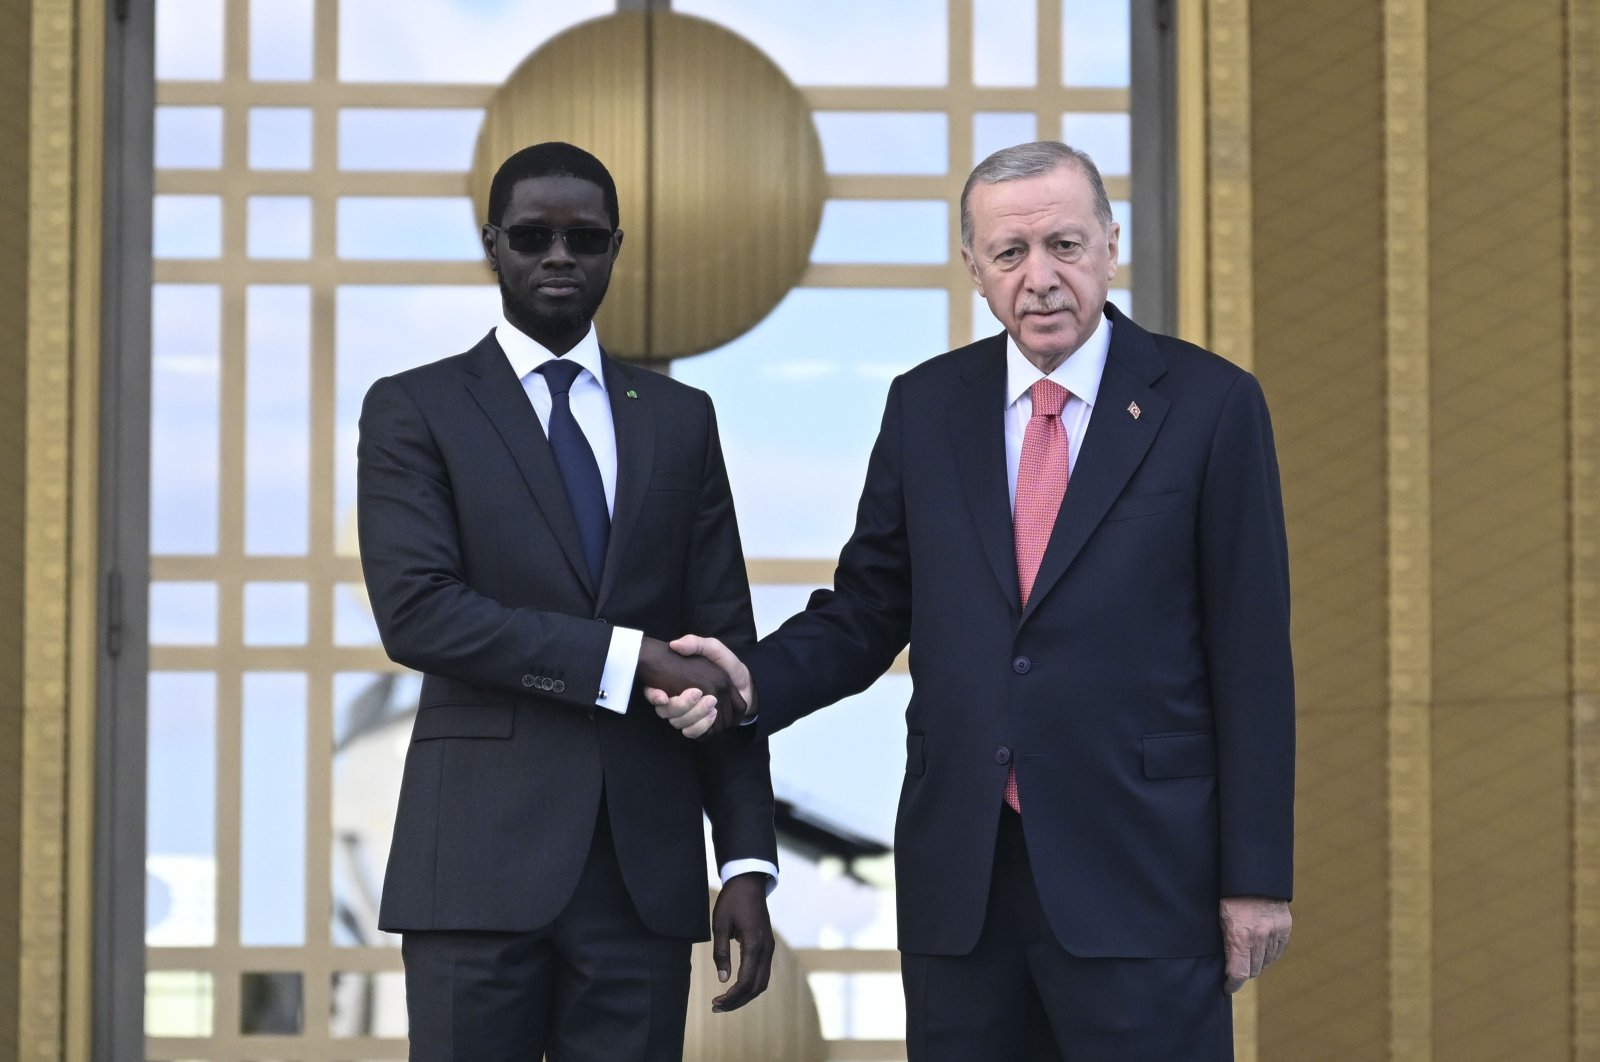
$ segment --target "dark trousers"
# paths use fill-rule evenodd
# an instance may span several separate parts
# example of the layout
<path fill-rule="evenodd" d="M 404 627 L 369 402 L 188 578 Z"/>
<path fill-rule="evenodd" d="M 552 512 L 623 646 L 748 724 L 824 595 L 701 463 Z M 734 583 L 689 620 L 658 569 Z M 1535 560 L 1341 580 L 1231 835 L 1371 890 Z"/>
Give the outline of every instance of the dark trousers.
<path fill-rule="evenodd" d="M 1059 945 L 1041 907 L 1018 816 L 1007 807 L 1002 814 L 985 925 L 974 951 L 964 956 L 902 955 L 910 1062 L 1229 1062 L 1233 1059 L 1231 1010 L 1220 956 L 1176 959 L 1085 959 L 1074 956 Z"/>
<path fill-rule="evenodd" d="M 639 1062 L 681 1062 L 689 985 L 691 941 L 653 935 L 638 917 L 620 873 L 603 805 L 591 851 L 573 899 L 553 924 L 531 932 L 416 931 L 404 933 L 403 946 L 412 1062 Z"/>

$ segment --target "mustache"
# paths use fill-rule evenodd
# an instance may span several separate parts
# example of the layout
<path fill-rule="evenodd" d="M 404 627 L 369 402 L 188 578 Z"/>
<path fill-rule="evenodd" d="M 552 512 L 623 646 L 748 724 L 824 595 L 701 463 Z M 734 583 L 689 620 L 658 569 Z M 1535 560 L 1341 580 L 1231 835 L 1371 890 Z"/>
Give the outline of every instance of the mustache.
<path fill-rule="evenodd" d="M 1017 306 L 1020 314 L 1036 314 L 1066 311 L 1070 312 L 1075 311 L 1075 307 L 1070 299 L 1060 293 L 1039 298 L 1027 299 Z"/>

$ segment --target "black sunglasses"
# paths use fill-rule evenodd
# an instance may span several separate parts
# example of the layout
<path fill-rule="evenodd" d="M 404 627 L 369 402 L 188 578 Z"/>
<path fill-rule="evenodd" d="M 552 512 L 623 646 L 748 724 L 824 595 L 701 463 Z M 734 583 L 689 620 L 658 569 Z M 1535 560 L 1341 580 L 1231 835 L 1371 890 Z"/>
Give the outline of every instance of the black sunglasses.
<path fill-rule="evenodd" d="M 540 225 L 515 225 L 503 227 L 489 222 L 489 227 L 504 233 L 511 251 L 526 254 L 538 254 L 549 250 L 559 235 L 567 248 L 574 255 L 593 256 L 603 254 L 609 249 L 615 234 L 614 230 L 596 227 L 577 227 L 563 230 Z"/>

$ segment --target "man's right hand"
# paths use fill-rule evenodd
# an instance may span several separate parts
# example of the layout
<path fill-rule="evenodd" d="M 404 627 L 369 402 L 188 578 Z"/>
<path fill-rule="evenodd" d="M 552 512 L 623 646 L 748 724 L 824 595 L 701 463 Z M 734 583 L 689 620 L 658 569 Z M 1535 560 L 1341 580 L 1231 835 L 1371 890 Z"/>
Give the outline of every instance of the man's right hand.
<path fill-rule="evenodd" d="M 683 705 L 676 714 L 694 716 L 691 720 L 681 726 L 673 719 L 674 726 L 681 730 L 695 722 L 706 723 L 693 737 L 712 730 L 719 717 L 727 720 L 717 731 L 725 729 L 743 717 L 747 702 L 735 687 L 729 673 L 711 656 L 680 652 L 657 639 L 646 637 L 642 640 L 636 677 L 663 718 L 669 718 L 660 705 L 668 701 Z M 717 642 L 717 646 L 731 658 L 730 653 Z"/>
<path fill-rule="evenodd" d="M 710 662 L 726 681 L 732 683 L 735 700 L 690 686 L 675 693 L 646 681 L 646 697 L 656 708 L 658 714 L 687 737 L 695 739 L 724 731 L 738 725 L 747 716 L 756 713 L 756 699 L 750 673 L 737 656 L 716 638 L 686 635 L 671 643 L 670 649 L 684 659 Z M 718 703 L 735 705 L 733 711 L 717 710 Z"/>

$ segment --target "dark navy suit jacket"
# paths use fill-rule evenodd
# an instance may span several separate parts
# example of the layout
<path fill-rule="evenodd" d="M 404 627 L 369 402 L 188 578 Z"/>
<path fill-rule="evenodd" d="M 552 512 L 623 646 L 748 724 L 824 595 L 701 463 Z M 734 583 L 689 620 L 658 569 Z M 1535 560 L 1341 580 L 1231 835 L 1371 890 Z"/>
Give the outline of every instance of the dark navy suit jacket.
<path fill-rule="evenodd" d="M 712 406 L 705 393 L 606 356 L 603 367 L 617 435 L 618 471 L 609 548 L 599 586 L 592 585 L 564 488 L 540 423 L 493 333 L 464 354 L 376 381 L 364 401 L 359 444 L 358 511 L 363 570 L 384 646 L 393 660 L 424 673 L 421 703 L 406 761 L 380 915 L 384 930 L 532 930 L 553 921 L 574 892 L 589 849 L 603 788 L 622 875 L 645 925 L 662 935 L 704 939 L 709 935 L 702 808 L 710 815 L 719 863 L 737 857 L 777 861 L 766 741 L 750 727 L 698 745 L 681 737 L 637 694 L 623 716 L 594 706 L 614 623 L 663 639 L 701 630 L 747 645 L 754 636 L 747 577 Z"/>
<path fill-rule="evenodd" d="M 1209 352 L 1144 330 L 1109 306 L 1113 329 L 1105 371 L 1087 433 L 1026 610 L 1019 607 L 1004 440 L 1005 338 L 999 335 L 935 358 L 894 380 L 870 462 L 853 535 L 841 553 L 834 586 L 745 656 L 755 678 L 762 729 L 769 733 L 870 684 L 908 643 L 914 690 L 907 711 L 906 763 L 895 841 L 900 948 L 915 953 L 964 954 L 982 929 L 1004 781 L 1015 764 L 1032 871 L 1050 924 L 1063 947 L 1084 957 L 1185 957 L 1220 951 L 1219 897 L 1252 894 L 1288 899 L 1291 889 L 1294 722 L 1287 553 L 1276 461 L 1265 401 L 1254 377 Z"/>

